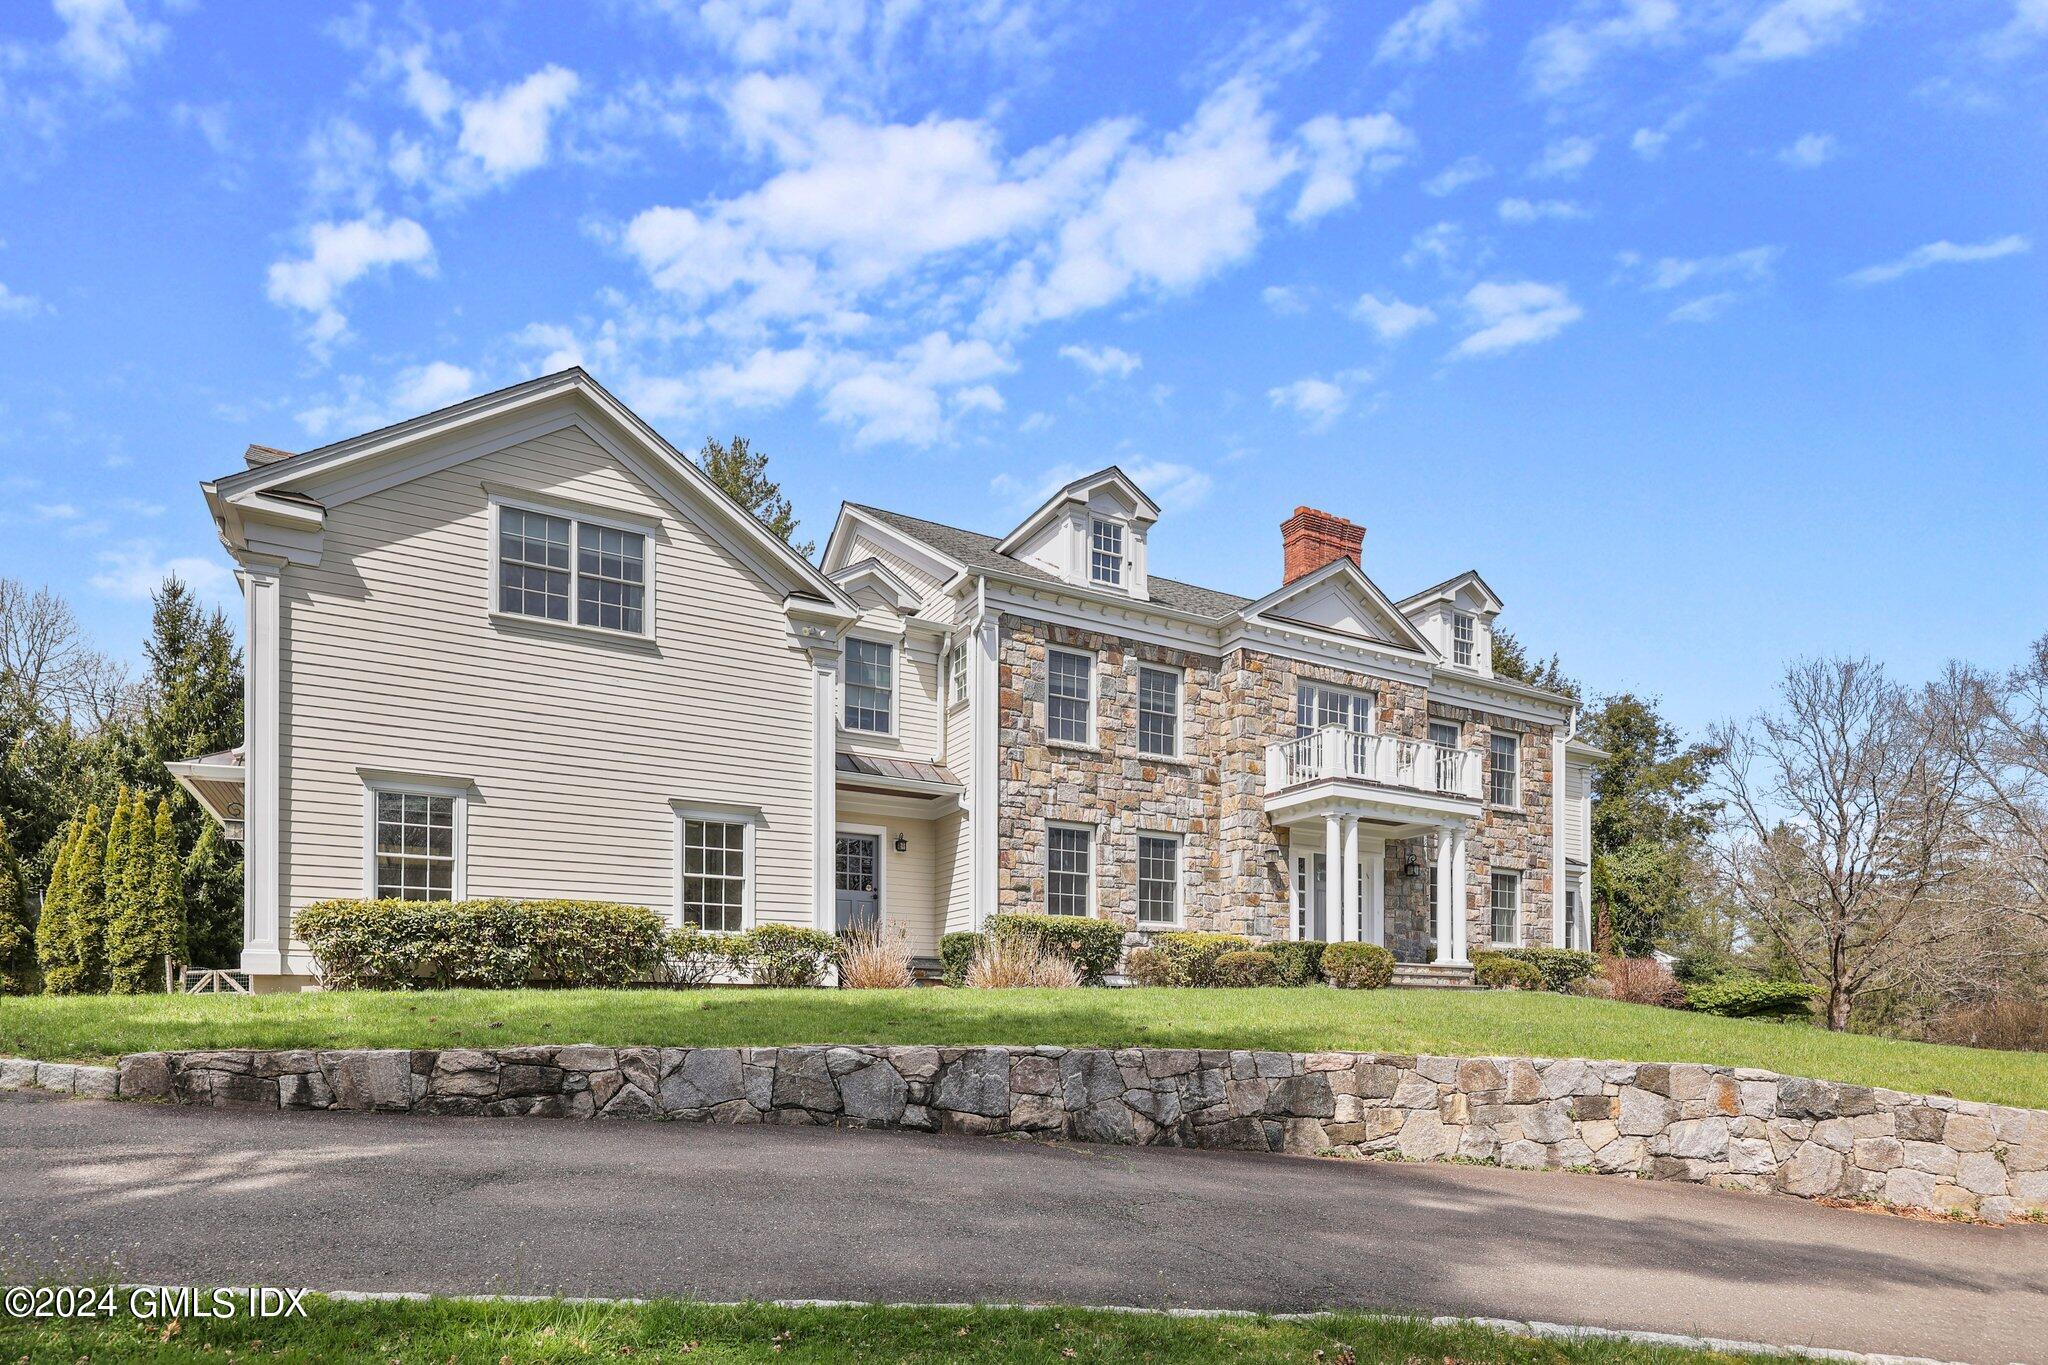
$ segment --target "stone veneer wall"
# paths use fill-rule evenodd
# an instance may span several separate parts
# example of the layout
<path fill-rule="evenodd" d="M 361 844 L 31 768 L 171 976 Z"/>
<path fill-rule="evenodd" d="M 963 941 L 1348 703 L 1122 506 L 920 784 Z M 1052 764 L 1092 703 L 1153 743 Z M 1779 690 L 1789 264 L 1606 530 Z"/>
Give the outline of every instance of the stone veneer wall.
<path fill-rule="evenodd" d="M 1286 937 L 1293 899 L 1287 845 L 1265 815 L 1265 745 L 1294 733 L 1297 685 L 1305 679 L 1375 695 L 1378 732 L 1425 740 L 1430 717 L 1461 722 L 1463 745 L 1484 761 L 1494 729 L 1524 734 L 1520 809 L 1483 808 L 1468 837 L 1468 940 L 1477 949 L 1490 943 L 1490 874 L 1495 868 L 1522 872 L 1524 944 L 1547 944 L 1550 936 L 1552 831 L 1551 730 L 1488 712 L 1429 701 L 1422 686 L 1240 649 L 1220 658 L 1014 616 L 1003 617 L 998 644 L 998 909 L 1031 912 L 1045 908 L 1046 822 L 1093 826 L 1097 911 L 1136 931 L 1136 839 L 1141 831 L 1182 836 L 1185 927 L 1269 939 Z M 1048 648 L 1069 648 L 1096 658 L 1096 745 L 1087 747 L 1050 744 L 1047 729 Z M 1411 852 L 1433 871 L 1429 840 L 1388 844 L 1386 898 L 1389 945 L 1404 962 L 1431 957 L 1430 876 L 1405 880 L 1398 871 Z M 1182 671 L 1182 756 L 1177 760 L 1139 755 L 1135 739 L 1137 669 L 1146 663 Z"/>
<path fill-rule="evenodd" d="M 1015 1133 L 1081 1141 L 1426 1160 L 1460 1158 L 1528 1168 L 1565 1168 L 1973 1214 L 1996 1221 L 2048 1210 L 2048 1113 L 1706 1065 L 1341 1053 L 1301 1054 L 1220 1050 L 906 1047 L 623 1048 L 577 1045 L 478 1050 L 215 1052 L 130 1054 L 115 1069 L 0 1059 L 0 1087 L 222 1107 L 832 1125 L 982 1134 Z"/>

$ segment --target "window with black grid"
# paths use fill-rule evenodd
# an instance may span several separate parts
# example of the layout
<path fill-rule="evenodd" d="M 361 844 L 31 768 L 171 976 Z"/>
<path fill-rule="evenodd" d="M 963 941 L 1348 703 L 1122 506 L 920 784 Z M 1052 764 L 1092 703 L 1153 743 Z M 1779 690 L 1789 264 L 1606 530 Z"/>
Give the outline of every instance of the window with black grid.
<path fill-rule="evenodd" d="M 1091 524 L 1091 579 L 1095 582 L 1110 585 L 1121 585 L 1123 578 L 1124 554 L 1124 536 L 1122 524 L 1097 518 Z"/>
<path fill-rule="evenodd" d="M 1163 757 L 1177 757 L 1179 750 L 1179 725 L 1180 675 L 1170 670 L 1140 668 L 1138 687 L 1138 749 L 1141 754 Z"/>
<path fill-rule="evenodd" d="M 509 507 L 501 509 L 499 520 L 499 603 L 501 612 L 567 622 L 570 591 L 570 520 Z"/>
<path fill-rule="evenodd" d="M 1086 829 L 1052 825 L 1048 830 L 1047 906 L 1049 913 L 1079 916 L 1090 915 L 1089 892 L 1091 876 L 1092 834 Z"/>
<path fill-rule="evenodd" d="M 1513 947 L 1519 944 L 1520 876 L 1515 873 L 1492 873 L 1491 878 L 1491 937 L 1495 947 Z"/>
<path fill-rule="evenodd" d="M 578 524 L 578 624 L 643 634 L 645 586 L 644 537 L 640 534 L 589 523 Z"/>
<path fill-rule="evenodd" d="M 1496 732 L 1490 736 L 1488 779 L 1488 801 L 1495 805 L 1510 806 L 1519 805 L 1518 773 L 1520 749 L 1520 738 L 1517 734 Z"/>
<path fill-rule="evenodd" d="M 1138 842 L 1138 919 L 1141 924 L 1164 925 L 1178 922 L 1180 894 L 1180 840 L 1169 836 L 1140 835 Z"/>
<path fill-rule="evenodd" d="M 1047 730 L 1049 740 L 1071 744 L 1092 743 L 1091 722 L 1094 659 L 1090 656 L 1054 650 L 1048 656 L 1049 673 Z"/>

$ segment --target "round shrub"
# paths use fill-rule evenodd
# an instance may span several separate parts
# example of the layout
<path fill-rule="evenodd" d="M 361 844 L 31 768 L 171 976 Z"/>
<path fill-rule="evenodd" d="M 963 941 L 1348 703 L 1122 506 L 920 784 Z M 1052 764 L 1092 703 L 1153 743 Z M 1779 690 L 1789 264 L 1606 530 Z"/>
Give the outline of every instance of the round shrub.
<path fill-rule="evenodd" d="M 1392 979 L 1395 962 L 1393 953 L 1379 945 L 1356 942 L 1341 942 L 1328 945 L 1320 960 L 1320 970 L 1323 977 L 1332 986 L 1344 989 L 1378 989 L 1387 987 Z"/>
<path fill-rule="evenodd" d="M 1168 987 L 1178 985 L 1174 969 L 1163 954 L 1152 948 L 1137 948 L 1128 953 L 1125 962 L 1125 975 L 1133 985 L 1148 987 Z"/>
<path fill-rule="evenodd" d="M 1594 975 L 1599 959 L 1592 953 L 1545 947 L 1492 949 L 1500 955 L 1528 963 L 1541 973 L 1546 989 L 1561 993 L 1570 992 L 1576 982 Z"/>
<path fill-rule="evenodd" d="M 1237 934 L 1182 931 L 1172 931 L 1152 934 L 1150 948 L 1163 959 L 1171 980 L 1163 984 L 1192 987 L 1203 987 L 1216 984 L 1214 974 L 1216 961 L 1226 953 L 1248 950 L 1252 945 L 1246 937 Z"/>
<path fill-rule="evenodd" d="M 1491 989 L 1507 989 L 1541 991 L 1546 988 L 1543 974 L 1533 964 L 1496 952 L 1480 952 L 1473 955 L 1474 978 L 1478 985 Z"/>
<path fill-rule="evenodd" d="M 940 940 L 940 956 L 943 979 L 947 985 L 957 987 L 961 985 L 980 941 L 980 935 L 971 931 L 958 931 L 943 935 Z"/>
<path fill-rule="evenodd" d="M 1280 960 L 1271 954 L 1256 950 L 1239 950 L 1225 953 L 1216 959 L 1213 968 L 1214 984 L 1218 986 L 1244 988 L 1283 984 L 1280 980 Z"/>
<path fill-rule="evenodd" d="M 1084 985 L 1098 985 L 1115 969 L 1123 950 L 1124 927 L 1115 921 L 1082 916 L 1029 913 L 1007 913 L 988 916 L 983 931 L 996 937 L 1022 936 L 1042 949 L 1071 961 Z"/>
<path fill-rule="evenodd" d="M 816 986 L 839 957 L 842 945 L 835 935 L 807 927 L 779 924 L 763 924 L 733 941 L 734 964 L 750 969 L 756 983 L 763 986 L 798 988 Z"/>
<path fill-rule="evenodd" d="M 1274 984 L 1291 987 L 1305 986 L 1319 981 L 1324 954 L 1331 945 L 1318 940 L 1269 942 L 1256 950 L 1272 958 L 1275 967 Z"/>

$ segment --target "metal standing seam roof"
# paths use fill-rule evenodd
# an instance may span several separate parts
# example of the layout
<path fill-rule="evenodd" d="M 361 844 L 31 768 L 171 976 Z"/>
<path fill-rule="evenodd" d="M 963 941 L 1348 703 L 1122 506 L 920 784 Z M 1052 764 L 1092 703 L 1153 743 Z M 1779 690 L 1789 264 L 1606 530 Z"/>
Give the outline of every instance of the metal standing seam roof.
<path fill-rule="evenodd" d="M 838 751 L 835 757 L 835 769 L 838 773 L 958 787 L 962 785 L 959 779 L 943 766 L 935 763 L 876 755 Z"/>

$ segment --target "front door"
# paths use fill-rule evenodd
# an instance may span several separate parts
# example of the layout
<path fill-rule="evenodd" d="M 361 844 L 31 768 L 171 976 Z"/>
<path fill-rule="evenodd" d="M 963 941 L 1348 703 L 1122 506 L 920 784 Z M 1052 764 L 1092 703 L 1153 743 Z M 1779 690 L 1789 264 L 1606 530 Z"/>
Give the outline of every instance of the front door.
<path fill-rule="evenodd" d="M 856 929 L 878 931 L 880 920 L 879 884 L 879 837 L 871 834 L 839 834 L 836 841 L 835 862 L 835 927 L 840 934 Z"/>
<path fill-rule="evenodd" d="M 1304 940 L 1328 941 L 1328 861 L 1324 853 L 1298 855 L 1297 862 L 1296 937 Z"/>

